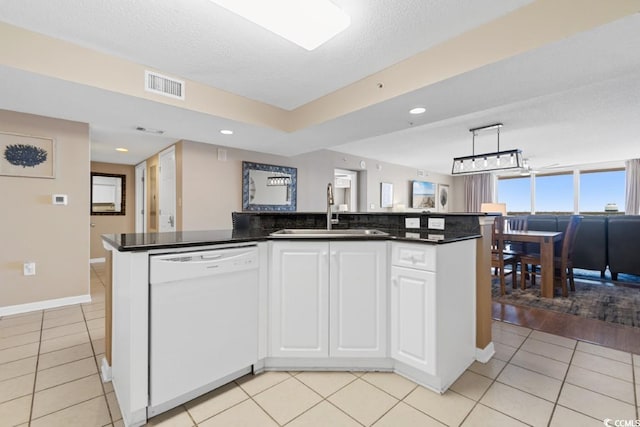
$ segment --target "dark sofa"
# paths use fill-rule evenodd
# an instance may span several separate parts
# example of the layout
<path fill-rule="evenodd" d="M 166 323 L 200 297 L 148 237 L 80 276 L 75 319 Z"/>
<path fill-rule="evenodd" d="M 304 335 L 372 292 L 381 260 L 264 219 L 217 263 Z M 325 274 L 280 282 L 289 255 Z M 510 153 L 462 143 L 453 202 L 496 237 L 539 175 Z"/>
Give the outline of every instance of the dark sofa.
<path fill-rule="evenodd" d="M 573 259 L 573 264 L 575 268 L 600 271 L 603 278 L 608 264 L 607 235 L 607 226 L 608 218 L 605 216 L 583 216 L 583 217 L 577 232 L 574 244 Z M 558 216 L 558 231 L 564 231 L 568 224 L 570 216 Z"/>
<path fill-rule="evenodd" d="M 623 216 L 608 217 L 608 234 L 607 238 L 608 258 L 609 269 L 614 280 L 617 280 L 618 273 L 624 273 L 636 275 L 640 275 L 640 216 L 636 215 L 628 215 Z"/>
<path fill-rule="evenodd" d="M 607 266 L 611 273 L 613 280 L 617 280 L 618 273 L 640 275 L 640 216 L 623 215 L 617 216 L 595 215 L 585 215 L 578 229 L 574 248 L 573 263 L 575 268 L 600 271 L 603 278 Z M 528 229 L 544 231 L 565 231 L 570 215 L 528 215 L 527 220 Z M 558 254 L 561 246 L 560 241 L 555 247 Z"/>

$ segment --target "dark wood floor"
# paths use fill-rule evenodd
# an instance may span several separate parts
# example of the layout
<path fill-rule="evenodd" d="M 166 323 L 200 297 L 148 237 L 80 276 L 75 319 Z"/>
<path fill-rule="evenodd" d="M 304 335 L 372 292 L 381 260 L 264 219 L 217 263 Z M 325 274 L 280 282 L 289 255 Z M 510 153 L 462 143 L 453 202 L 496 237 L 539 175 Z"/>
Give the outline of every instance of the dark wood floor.
<path fill-rule="evenodd" d="M 494 319 L 557 335 L 589 342 L 624 351 L 640 354 L 640 328 L 631 327 L 567 314 L 559 313 L 542 309 L 525 307 L 493 302 L 492 312 Z"/>

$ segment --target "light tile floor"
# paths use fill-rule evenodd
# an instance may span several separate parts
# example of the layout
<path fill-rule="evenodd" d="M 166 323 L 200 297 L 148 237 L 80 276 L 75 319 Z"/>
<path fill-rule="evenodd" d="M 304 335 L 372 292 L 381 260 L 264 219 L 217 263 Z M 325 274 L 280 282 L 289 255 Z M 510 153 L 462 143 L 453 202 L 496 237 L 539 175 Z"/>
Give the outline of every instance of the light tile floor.
<path fill-rule="evenodd" d="M 489 363 L 474 363 L 445 394 L 439 395 L 393 373 L 336 372 L 267 372 L 254 377 L 247 376 L 150 420 L 148 425 L 161 426 L 378 426 L 570 426 L 603 426 L 603 419 L 637 420 L 640 400 L 640 356 L 496 321 L 492 330 L 497 353 Z M 0 426 L 90 427 L 124 425 L 111 384 L 100 382 L 99 367 L 104 349 L 104 266 L 93 264 L 91 276 L 92 303 L 0 318 Z"/>

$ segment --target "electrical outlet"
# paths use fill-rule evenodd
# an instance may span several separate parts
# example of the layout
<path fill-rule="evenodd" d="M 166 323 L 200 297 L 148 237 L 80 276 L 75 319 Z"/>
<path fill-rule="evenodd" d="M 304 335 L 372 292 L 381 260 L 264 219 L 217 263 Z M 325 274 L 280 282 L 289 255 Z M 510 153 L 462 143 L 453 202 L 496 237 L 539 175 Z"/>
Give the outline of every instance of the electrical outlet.
<path fill-rule="evenodd" d="M 420 218 L 405 218 L 405 228 L 410 229 L 420 228 Z"/>
<path fill-rule="evenodd" d="M 428 221 L 428 227 L 429 229 L 433 229 L 444 230 L 445 228 L 445 219 L 443 218 L 429 218 Z"/>
<path fill-rule="evenodd" d="M 25 262 L 23 266 L 23 272 L 24 276 L 28 276 L 35 275 L 36 273 L 36 263 L 34 262 Z"/>

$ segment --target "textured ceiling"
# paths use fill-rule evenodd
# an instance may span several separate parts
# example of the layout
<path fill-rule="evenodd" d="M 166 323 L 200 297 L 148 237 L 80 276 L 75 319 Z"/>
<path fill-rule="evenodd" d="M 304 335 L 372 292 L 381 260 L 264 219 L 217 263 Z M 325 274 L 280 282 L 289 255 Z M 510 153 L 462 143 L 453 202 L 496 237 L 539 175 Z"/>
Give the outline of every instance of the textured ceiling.
<path fill-rule="evenodd" d="M 292 155 L 324 148 L 447 174 L 453 157 L 471 153 L 470 128 L 503 121 L 501 148 L 521 148 L 535 167 L 621 161 L 638 156 L 637 143 L 640 127 L 640 16 L 636 14 L 435 83 L 290 133 L 226 119 L 13 68 L 0 62 L 0 83 L 0 102 L 1 108 L 91 123 L 93 160 L 134 164 L 178 140 L 184 139 L 284 155 Z M 334 1 L 352 14 L 352 27 L 311 53 L 237 18 L 206 0 L 110 1 L 46 0 L 0 0 L 0 21 L 148 66 L 164 73 L 185 78 L 286 109 L 308 103 L 531 2 L 487 0 Z M 166 130 L 163 136 L 148 135 L 133 131 L 135 125 Z M 481 137 L 476 150 L 494 151 L 496 141 Z M 425 105 L 428 112 L 415 118 L 407 114 L 408 106 Z M 229 126 L 237 132 L 231 137 L 220 136 L 218 129 Z M 113 151 L 114 146 L 127 145 L 131 151 L 125 156 Z"/>
<path fill-rule="evenodd" d="M 292 109 L 329 93 L 530 2 L 530 0 L 339 0 L 333 1 L 351 15 L 352 23 L 348 29 L 314 51 L 309 52 L 206 0 L 165 0 L 143 1 L 119 0 L 30 0 L 12 1 L 2 0 L 0 19 L 11 24 L 117 56 L 173 74 L 286 109 Z"/>

